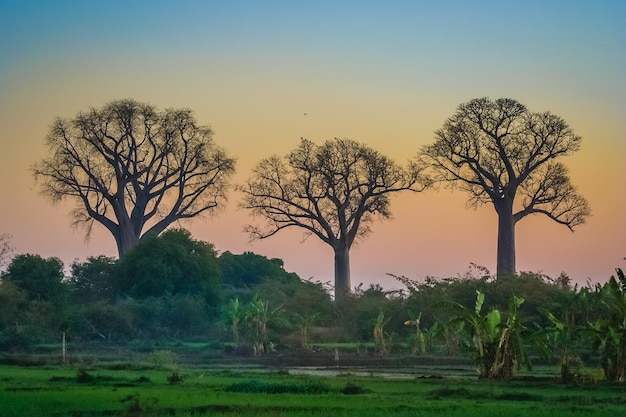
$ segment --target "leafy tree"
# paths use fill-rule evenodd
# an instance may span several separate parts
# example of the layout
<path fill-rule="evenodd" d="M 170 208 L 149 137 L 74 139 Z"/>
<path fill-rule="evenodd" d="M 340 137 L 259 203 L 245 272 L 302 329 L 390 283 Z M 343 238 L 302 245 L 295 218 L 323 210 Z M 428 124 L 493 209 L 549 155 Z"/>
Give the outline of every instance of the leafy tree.
<path fill-rule="evenodd" d="M 459 187 L 470 195 L 468 204 L 475 208 L 487 203 L 492 203 L 498 216 L 497 277 L 516 274 L 515 237 L 515 226 L 522 219 L 533 214 L 541 214 L 572 230 L 584 222 L 591 211 L 587 202 L 570 182 L 566 166 L 556 160 L 578 150 L 582 139 L 576 135 L 563 119 L 548 112 L 534 113 L 515 100 L 502 98 L 494 101 L 487 98 L 479 98 L 460 105 L 455 114 L 445 121 L 443 127 L 435 132 L 437 141 L 420 149 L 421 158 L 431 169 L 433 180 Z"/>
<path fill-rule="evenodd" d="M 22 254 L 14 257 L 3 275 L 3 279 L 14 284 L 18 288 L 23 291 L 28 301 L 33 301 L 37 300 L 50 302 L 58 306 L 62 305 L 65 301 L 67 293 L 67 287 L 64 281 L 63 264 L 61 260 L 53 257 L 44 260 L 40 255 L 28 254 Z"/>
<path fill-rule="evenodd" d="M 15 324 L 20 312 L 24 307 L 24 303 L 26 299 L 24 292 L 13 283 L 9 281 L 0 282 L 0 330 Z"/>
<path fill-rule="evenodd" d="M 115 295 L 115 275 L 116 261 L 113 257 L 102 256 L 90 257 L 84 262 L 74 261 L 71 266 L 71 275 L 68 281 L 71 290 L 71 294 L 74 300 L 82 302 L 101 300 L 112 300 Z"/>
<path fill-rule="evenodd" d="M 280 259 L 268 259 L 267 257 L 250 252 L 246 252 L 237 255 L 227 251 L 220 255 L 219 260 L 219 265 L 222 283 L 225 287 L 242 288 L 252 288 L 269 279 L 284 281 L 299 281 L 299 277 L 295 273 L 290 273 L 284 270 L 284 262 Z"/>
<path fill-rule="evenodd" d="M 2 315 L 13 320 L 10 326 L 4 328 L 0 335 L 0 345 L 10 348 L 26 349 L 31 344 L 57 339 L 60 324 L 65 320 L 65 310 L 67 299 L 67 286 L 64 281 L 63 264 L 59 259 L 54 257 L 45 259 L 38 255 L 28 254 L 22 254 L 14 257 L 3 274 L 0 286 L 4 296 L 15 297 L 10 301 L 1 305 Z"/>
<path fill-rule="evenodd" d="M 88 237 L 95 221 L 105 227 L 115 238 L 120 256 L 126 254 L 145 234 L 159 234 L 174 222 L 195 217 L 203 213 L 212 212 L 222 204 L 235 161 L 213 142 L 211 128 L 198 125 L 190 109 L 168 109 L 160 111 L 153 106 L 133 100 L 116 100 L 99 109 L 93 108 L 70 119 L 57 118 L 51 127 L 47 137 L 47 144 L 50 156 L 39 161 L 33 168 L 34 176 L 41 181 L 43 193 L 54 202 L 67 198 L 77 201 L 80 205 L 73 211 L 74 225 L 85 225 Z"/>
<path fill-rule="evenodd" d="M 369 147 L 349 139 L 333 139 L 317 147 L 311 140 L 301 139 L 299 146 L 285 157 L 273 156 L 263 160 L 254 169 L 252 177 L 239 189 L 244 195 L 241 206 L 252 211 L 252 215 L 264 218 L 267 222 L 266 228 L 249 225 L 246 229 L 253 238 L 263 239 L 274 235 L 282 230 L 295 227 L 303 230 L 306 236 L 314 235 L 334 250 L 335 290 L 339 298 L 350 291 L 350 274 L 349 253 L 354 241 L 369 234 L 370 226 L 377 214 L 383 218 L 390 218 L 390 194 L 405 190 L 421 191 L 428 185 L 421 176 L 419 167 L 412 162 L 407 168 L 402 168 L 390 159 Z"/>
<path fill-rule="evenodd" d="M 10 281 L 0 281 L 0 350 L 23 347 L 24 340 L 19 337 L 18 333 L 20 333 L 21 327 L 20 323 L 23 323 L 23 312 L 27 309 L 26 297 L 23 291 Z"/>
<path fill-rule="evenodd" d="M 118 293 L 137 298 L 158 297 L 168 294 L 172 295 L 181 294 L 193 294 L 203 296 L 209 306 L 218 307 L 220 298 L 219 277 L 217 255 L 213 245 L 205 242 L 194 240 L 186 229 L 171 229 L 158 236 L 152 236 L 142 239 L 141 243 L 118 261 L 117 277 L 118 285 Z"/>

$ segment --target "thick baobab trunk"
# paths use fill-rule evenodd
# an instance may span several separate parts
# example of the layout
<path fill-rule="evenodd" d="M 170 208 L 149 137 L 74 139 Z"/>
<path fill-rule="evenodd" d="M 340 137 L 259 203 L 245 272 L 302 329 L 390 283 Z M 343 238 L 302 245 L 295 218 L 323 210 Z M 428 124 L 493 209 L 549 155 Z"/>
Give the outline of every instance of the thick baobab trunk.
<path fill-rule="evenodd" d="M 334 266 L 335 282 L 335 297 L 338 301 L 343 295 L 350 293 L 350 272 L 349 249 L 348 245 L 340 245 L 334 248 Z"/>
<path fill-rule="evenodd" d="M 131 226 L 127 227 L 119 226 L 117 229 L 117 233 L 114 234 L 118 249 L 118 253 L 120 257 L 129 252 L 133 248 L 138 244 L 139 238 Z"/>
<path fill-rule="evenodd" d="M 504 200 L 495 207 L 498 214 L 498 227 L 497 250 L 497 278 L 514 276 L 516 272 L 515 235 L 515 223 L 513 213 L 512 201 Z"/>

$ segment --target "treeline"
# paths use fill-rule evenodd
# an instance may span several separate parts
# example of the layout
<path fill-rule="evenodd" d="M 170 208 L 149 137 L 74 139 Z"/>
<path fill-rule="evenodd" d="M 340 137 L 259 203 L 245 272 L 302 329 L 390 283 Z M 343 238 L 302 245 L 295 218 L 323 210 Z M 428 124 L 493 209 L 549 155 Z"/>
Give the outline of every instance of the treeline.
<path fill-rule="evenodd" d="M 583 365 L 602 369 L 602 378 L 622 382 L 626 376 L 626 278 L 621 270 L 603 285 L 573 286 L 566 274 L 553 278 L 538 274 L 523 273 L 511 278 L 497 278 L 484 268 L 474 265 L 463 275 L 440 279 L 429 277 L 419 282 L 400 276 L 390 276 L 403 290 L 386 290 L 378 285 L 356 287 L 341 303 L 334 303 L 333 288 L 327 283 L 306 281 L 285 270 L 281 259 L 271 259 L 249 252 L 241 254 L 218 253 L 210 243 L 195 240 L 185 229 L 171 229 L 158 236 L 146 237 L 130 252 L 119 260 L 103 256 L 73 262 L 66 277 L 60 259 L 28 254 L 14 256 L 0 278 L 0 351 L 24 352 L 46 343 L 59 343 L 61 333 L 73 344 L 113 344 L 147 341 L 152 343 L 176 340 L 209 342 L 230 354 L 260 355 L 282 350 L 313 349 L 325 343 L 356 343 L 375 355 L 473 355 L 481 377 L 507 379 L 522 366 L 531 366 L 530 357 L 540 355 L 559 364 L 563 380 L 569 381 L 580 377 Z"/>

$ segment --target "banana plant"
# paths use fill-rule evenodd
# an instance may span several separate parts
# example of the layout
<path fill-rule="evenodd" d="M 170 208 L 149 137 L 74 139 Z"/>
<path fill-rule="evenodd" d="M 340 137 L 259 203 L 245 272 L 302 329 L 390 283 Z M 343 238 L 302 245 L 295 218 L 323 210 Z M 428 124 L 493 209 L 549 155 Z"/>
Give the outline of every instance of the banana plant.
<path fill-rule="evenodd" d="M 388 355 L 390 352 L 391 336 L 387 337 L 384 331 L 384 327 L 388 322 L 390 320 L 385 320 L 384 312 L 380 310 L 376 320 L 375 319 L 373 330 L 373 334 L 375 345 L 375 350 L 379 353 L 384 356 Z"/>
<path fill-rule="evenodd" d="M 530 361 L 524 347 L 522 334 L 526 331 L 519 314 L 519 308 L 525 299 L 514 295 L 510 298 L 507 314 L 507 319 L 505 325 L 501 327 L 499 341 L 496 353 L 496 359 L 490 377 L 496 379 L 508 379 L 512 378 L 514 371 L 520 369 L 522 365 L 526 365 L 530 370 Z"/>
<path fill-rule="evenodd" d="M 310 348 L 309 333 L 310 326 L 319 320 L 321 316 L 319 313 L 306 314 L 301 314 L 297 313 L 293 313 L 293 319 L 298 327 L 300 331 L 301 339 L 301 346 L 306 349 Z"/>
<path fill-rule="evenodd" d="M 462 305 L 454 302 L 448 303 L 456 314 L 446 325 L 452 328 L 459 328 L 467 334 L 466 343 L 474 347 L 477 370 L 480 378 L 491 379 L 509 379 L 522 364 L 530 364 L 523 348 L 521 335 L 524 327 L 519 316 L 519 307 L 525 300 L 514 296 L 511 300 L 506 322 L 503 323 L 500 311 L 494 308 L 485 314 L 482 312 L 485 299 L 485 293 L 477 291 L 476 301 L 473 309 L 469 309 Z"/>
<path fill-rule="evenodd" d="M 403 324 L 406 326 L 415 326 L 415 333 L 413 336 L 412 353 L 419 354 L 426 354 L 426 342 L 424 332 L 421 330 L 420 325 L 422 313 L 420 312 L 415 319 L 406 320 Z"/>
<path fill-rule="evenodd" d="M 267 351 L 269 341 L 267 329 L 269 323 L 276 320 L 282 311 L 282 306 L 271 309 L 268 302 L 262 300 L 256 293 L 246 309 L 244 317 L 249 327 L 253 344 L 254 355 L 261 355 Z"/>
<path fill-rule="evenodd" d="M 222 321 L 224 325 L 231 333 L 234 342 L 236 347 L 240 347 L 240 336 L 239 325 L 243 317 L 244 313 L 240 302 L 238 298 L 234 298 L 229 301 L 227 305 L 223 308 L 222 313 Z"/>
<path fill-rule="evenodd" d="M 603 310 L 600 318 L 595 321 L 593 328 L 596 338 L 594 345 L 595 350 L 600 356 L 600 363 L 604 371 L 606 380 L 622 382 L 626 381 L 626 276 L 619 267 L 616 271 L 617 278 L 614 276 L 596 292 Z"/>
<path fill-rule="evenodd" d="M 540 328 L 534 335 L 535 342 L 539 350 L 546 358 L 551 356 L 555 351 L 558 355 L 561 381 L 565 383 L 573 382 L 576 376 L 578 367 L 582 364 L 582 360 L 576 351 L 582 337 L 589 332 L 589 324 L 581 315 L 585 313 L 586 307 L 589 303 L 589 288 L 583 288 L 578 292 L 575 287 L 573 295 L 556 305 L 561 312 L 559 319 L 547 309 L 542 307 L 537 308 L 540 313 L 549 320 L 550 325 Z"/>

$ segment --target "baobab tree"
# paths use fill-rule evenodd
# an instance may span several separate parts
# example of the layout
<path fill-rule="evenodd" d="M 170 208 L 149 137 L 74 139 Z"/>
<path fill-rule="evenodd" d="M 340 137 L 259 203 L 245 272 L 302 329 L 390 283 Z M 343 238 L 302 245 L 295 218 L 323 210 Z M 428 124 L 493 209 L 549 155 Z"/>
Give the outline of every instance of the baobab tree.
<path fill-rule="evenodd" d="M 234 171 L 235 160 L 213 142 L 211 128 L 197 124 L 190 109 L 168 109 L 160 111 L 153 106 L 128 99 L 110 102 L 100 109 L 93 108 L 70 119 L 57 118 L 50 128 L 47 138 L 49 156 L 37 162 L 33 168 L 34 175 L 40 182 L 43 194 L 55 202 L 68 198 L 76 201 L 78 205 L 72 213 L 75 226 L 85 226 L 88 237 L 95 221 L 105 227 L 115 238 L 120 256 L 128 252 L 144 234 L 152 233 L 159 234 L 175 221 L 192 218 L 202 214 L 214 212 L 224 201 L 230 177 Z"/>
<path fill-rule="evenodd" d="M 493 101 L 487 98 L 479 98 L 460 105 L 455 114 L 445 121 L 443 127 L 435 132 L 435 142 L 420 149 L 421 159 L 430 167 L 433 180 L 456 186 L 469 194 L 468 206 L 476 207 L 492 202 L 498 217 L 497 258 L 497 276 L 504 276 L 516 274 L 515 227 L 519 221 L 530 215 L 541 214 L 573 231 L 576 226 L 583 224 L 591 211 L 587 202 L 570 182 L 567 168 L 558 159 L 579 150 L 581 140 L 562 118 L 548 112 L 534 113 L 515 100 L 503 98 Z"/>
<path fill-rule="evenodd" d="M 259 162 L 253 171 L 252 177 L 242 186 L 237 188 L 244 194 L 241 206 L 252 211 L 253 215 L 266 219 L 266 227 L 250 225 L 246 229 L 253 239 L 263 239 L 274 235 L 282 230 L 295 227 L 303 230 L 306 238 L 312 234 L 334 249 L 335 297 L 350 291 L 350 270 L 349 253 L 354 241 L 371 233 L 370 226 L 376 215 L 383 219 L 390 218 L 390 195 L 404 190 L 423 191 L 429 183 L 421 175 L 421 170 L 416 162 L 412 162 L 405 168 L 371 148 L 353 140 L 345 139 L 328 140 L 319 147 L 308 139 L 301 139 L 299 146 L 284 157 L 272 156 Z"/>

